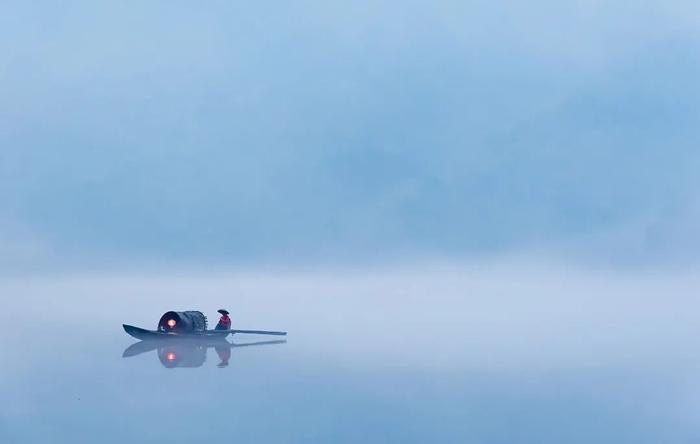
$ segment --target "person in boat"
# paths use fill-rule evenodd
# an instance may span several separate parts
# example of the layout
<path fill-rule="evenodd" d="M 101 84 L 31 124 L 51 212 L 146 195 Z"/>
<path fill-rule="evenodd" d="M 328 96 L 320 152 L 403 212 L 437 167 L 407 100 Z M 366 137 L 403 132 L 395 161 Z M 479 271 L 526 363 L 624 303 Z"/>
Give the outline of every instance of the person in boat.
<path fill-rule="evenodd" d="M 222 315 L 217 324 L 215 328 L 215 330 L 229 330 L 231 327 L 231 320 L 229 316 L 229 312 L 227 310 L 223 309 L 219 309 L 218 312 Z"/>

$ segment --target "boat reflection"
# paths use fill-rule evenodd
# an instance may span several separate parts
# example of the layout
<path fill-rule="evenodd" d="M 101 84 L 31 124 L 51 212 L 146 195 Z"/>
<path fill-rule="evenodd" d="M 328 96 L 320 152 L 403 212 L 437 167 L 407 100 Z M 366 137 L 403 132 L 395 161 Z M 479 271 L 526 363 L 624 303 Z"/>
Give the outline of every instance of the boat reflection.
<path fill-rule="evenodd" d="M 284 344 L 286 340 L 263 341 L 246 343 L 233 343 L 223 340 L 204 342 L 185 340 L 179 341 L 170 339 L 163 341 L 143 341 L 132 344 L 124 350 L 122 357 L 127 358 L 150 352 L 155 351 L 161 364 L 167 368 L 192 368 L 201 367 L 206 361 L 208 349 L 213 348 L 218 356 L 219 361 L 216 367 L 223 368 L 228 366 L 231 355 L 231 349 L 236 348 L 265 345 Z"/>

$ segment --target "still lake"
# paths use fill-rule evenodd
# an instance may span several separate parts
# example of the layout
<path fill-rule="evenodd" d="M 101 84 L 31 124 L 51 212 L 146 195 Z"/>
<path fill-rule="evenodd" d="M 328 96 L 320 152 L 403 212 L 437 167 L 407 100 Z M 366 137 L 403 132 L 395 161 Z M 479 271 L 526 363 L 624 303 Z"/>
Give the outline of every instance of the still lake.
<path fill-rule="evenodd" d="M 564 268 L 485 264 L 366 270 L 304 271 L 260 270 L 44 274 L 0 277 L 0 300 L 3 306 L 0 372 L 0 443 L 153 443 L 229 442 L 259 443 L 360 442 L 393 443 L 686 443 L 700 440 L 700 279 L 690 272 L 584 271 Z M 263 343 L 279 337 L 235 335 L 228 349 L 205 348 L 151 349 L 132 345 L 139 342 L 123 333 L 122 322 L 152 329 L 165 310 L 202 310 L 214 324 L 218 307 L 230 310 L 234 328 L 289 331 L 285 342 Z"/>

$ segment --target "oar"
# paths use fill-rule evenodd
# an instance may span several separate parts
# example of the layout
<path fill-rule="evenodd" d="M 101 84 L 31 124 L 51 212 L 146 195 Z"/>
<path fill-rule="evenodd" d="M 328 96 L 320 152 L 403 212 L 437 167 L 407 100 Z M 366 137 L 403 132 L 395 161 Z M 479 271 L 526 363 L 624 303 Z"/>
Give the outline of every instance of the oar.
<path fill-rule="evenodd" d="M 252 330 L 237 330 L 232 329 L 230 330 L 218 330 L 222 332 L 225 331 L 231 332 L 229 333 L 234 334 L 239 333 L 250 334 L 274 335 L 287 335 L 287 332 L 275 331 Z"/>

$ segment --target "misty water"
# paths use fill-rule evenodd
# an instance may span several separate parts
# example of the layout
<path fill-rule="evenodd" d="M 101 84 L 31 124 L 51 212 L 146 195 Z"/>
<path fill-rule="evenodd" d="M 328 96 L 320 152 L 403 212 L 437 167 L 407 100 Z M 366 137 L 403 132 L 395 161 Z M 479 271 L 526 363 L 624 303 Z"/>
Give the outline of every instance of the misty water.
<path fill-rule="evenodd" d="M 255 271 L 103 273 L 6 277 L 0 281 L 3 309 L 2 361 L 0 371 L 0 443 L 248 442 L 252 443 L 355 442 L 564 443 L 683 443 L 700 439 L 700 329 L 697 294 L 700 282 L 691 272 L 588 271 L 547 267 L 472 265 L 348 271 Z M 218 308 L 229 308 L 235 328 L 288 330 L 286 342 L 231 348 L 227 366 L 218 350 L 150 350 L 124 357 L 136 341 L 121 330 L 122 322 L 152 329 L 165 310 L 201 309 L 213 322 Z M 238 345 L 278 339 L 274 337 L 236 335 L 230 341 Z M 164 366 L 169 352 L 189 356 L 182 366 Z"/>

